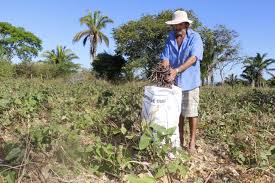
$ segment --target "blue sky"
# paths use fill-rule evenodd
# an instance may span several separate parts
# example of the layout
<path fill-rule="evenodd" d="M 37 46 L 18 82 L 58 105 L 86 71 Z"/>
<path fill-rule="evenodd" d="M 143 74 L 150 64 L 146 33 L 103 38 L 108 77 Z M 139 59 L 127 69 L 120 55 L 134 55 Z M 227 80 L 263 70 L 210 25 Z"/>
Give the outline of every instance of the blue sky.
<path fill-rule="evenodd" d="M 138 19 L 142 14 L 152 14 L 157 13 L 163 10 L 180 8 L 191 9 L 195 12 L 204 25 L 209 27 L 213 27 L 218 24 L 223 24 L 232 29 L 236 30 L 240 35 L 239 39 L 242 47 L 241 52 L 242 55 L 254 56 L 256 52 L 267 53 L 269 57 L 275 58 L 275 25 L 274 21 L 275 17 L 275 0 L 269 0 L 254 1 L 248 0 L 230 0 L 225 1 L 217 0 L 131 0 L 116 0 L 114 1 L 108 0 L 18 0 L 2 0 L 0 8 L 0 21 L 8 22 L 14 25 L 23 27 L 27 30 L 32 32 L 42 39 L 44 50 L 53 49 L 58 44 L 62 44 L 73 50 L 80 58 L 74 62 L 79 63 L 84 67 L 89 67 L 89 54 L 88 47 L 83 47 L 81 42 L 73 44 L 72 39 L 75 33 L 85 28 L 80 26 L 79 22 L 79 18 L 84 15 L 90 10 L 100 10 L 103 14 L 108 16 L 114 20 L 114 24 L 108 25 L 104 31 L 110 38 L 110 47 L 108 48 L 104 45 L 100 45 L 98 52 L 106 51 L 113 54 L 115 46 L 111 33 L 113 28 L 117 27 L 130 20 Z M 241 69 L 239 65 L 234 71 L 238 74 Z"/>

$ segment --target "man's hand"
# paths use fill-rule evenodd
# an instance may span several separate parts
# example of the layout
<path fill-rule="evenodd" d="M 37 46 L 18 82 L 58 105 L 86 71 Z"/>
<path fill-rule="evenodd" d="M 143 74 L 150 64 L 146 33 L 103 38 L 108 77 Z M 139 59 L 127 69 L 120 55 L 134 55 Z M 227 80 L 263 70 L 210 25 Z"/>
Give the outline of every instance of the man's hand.
<path fill-rule="evenodd" d="M 170 71 L 170 75 L 167 79 L 168 82 L 174 81 L 176 77 L 177 73 L 176 69 L 171 69 Z"/>
<path fill-rule="evenodd" d="M 164 67 L 169 67 L 169 61 L 168 60 L 164 60 L 161 62 Z"/>

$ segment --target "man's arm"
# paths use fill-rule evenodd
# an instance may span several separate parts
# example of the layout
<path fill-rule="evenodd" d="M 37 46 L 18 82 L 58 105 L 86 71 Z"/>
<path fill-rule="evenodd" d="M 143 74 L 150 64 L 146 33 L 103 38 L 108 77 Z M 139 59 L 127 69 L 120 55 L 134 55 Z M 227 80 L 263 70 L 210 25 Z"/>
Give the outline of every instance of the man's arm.
<path fill-rule="evenodd" d="M 179 73 L 183 72 L 196 62 L 197 58 L 196 56 L 192 56 L 188 58 L 186 62 L 185 62 L 177 68 L 173 69 L 172 68 L 170 72 L 170 76 L 168 80 L 169 81 L 173 81 L 175 78 L 178 72 Z M 169 65 L 169 62 L 168 63 Z"/>
<path fill-rule="evenodd" d="M 179 73 L 182 72 L 183 72 L 196 62 L 197 58 L 196 56 L 192 56 L 188 58 L 189 59 L 177 68 Z"/>

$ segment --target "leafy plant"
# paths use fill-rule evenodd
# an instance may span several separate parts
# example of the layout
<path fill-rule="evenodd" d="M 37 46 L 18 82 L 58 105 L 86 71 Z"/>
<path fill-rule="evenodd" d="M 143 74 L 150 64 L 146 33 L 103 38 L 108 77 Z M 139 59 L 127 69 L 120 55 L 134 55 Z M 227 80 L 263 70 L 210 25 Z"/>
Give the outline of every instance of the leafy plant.
<path fill-rule="evenodd" d="M 68 83 L 63 80 L 54 80 L 28 79 L 18 78 L 1 80 L 0 91 L 0 128 L 4 141 L 1 145 L 0 155 L 3 160 L 6 156 L 5 166 L 0 166 L 0 179 L 7 181 L 17 181 L 21 177 L 23 182 L 30 182 L 34 177 L 34 173 L 42 179 L 45 174 L 53 182 L 60 178 L 70 181 L 88 180 L 93 182 L 96 175 L 105 175 L 104 177 L 118 181 L 144 181 L 153 182 L 165 180 L 171 181 L 175 180 L 182 181 L 192 175 L 189 170 L 191 161 L 185 151 L 173 148 L 169 138 L 175 129 L 166 129 L 153 123 L 142 122 L 140 117 L 143 91 L 143 87 L 149 83 L 136 81 L 120 84 L 113 84 L 93 78 L 92 82 L 84 79 L 80 82 Z M 238 86 L 234 87 L 202 87 L 200 109 L 199 137 L 208 145 L 216 144 L 224 148 L 226 159 L 229 163 L 245 170 L 250 169 L 254 173 L 248 178 L 253 179 L 266 173 L 264 177 L 270 177 L 269 173 L 274 171 L 274 148 L 272 143 L 274 139 L 274 90 L 269 88 L 258 88 L 251 90 L 246 87 Z M 176 158 L 172 160 L 167 157 L 168 153 L 173 153 Z M 42 172 L 36 172 L 36 164 Z M 240 181 L 245 180 L 241 177 L 237 177 Z M 218 181 L 224 181 L 217 176 Z M 9 167 L 18 167 L 13 169 Z"/>
<path fill-rule="evenodd" d="M 154 123 L 148 123 L 150 124 L 143 123 L 143 133 L 140 139 L 139 144 L 139 150 L 143 151 L 146 150 L 147 156 L 149 156 L 151 160 L 153 160 L 154 165 L 152 170 L 156 179 L 164 176 L 168 174 L 168 180 L 172 181 L 171 174 L 177 177 L 185 176 L 187 172 L 187 168 L 184 164 L 188 157 L 186 153 L 171 146 L 171 142 L 170 138 L 173 134 L 176 128 L 171 128 L 167 129 Z M 172 152 L 176 155 L 177 159 L 173 161 L 167 161 L 168 153 L 172 153 Z"/>

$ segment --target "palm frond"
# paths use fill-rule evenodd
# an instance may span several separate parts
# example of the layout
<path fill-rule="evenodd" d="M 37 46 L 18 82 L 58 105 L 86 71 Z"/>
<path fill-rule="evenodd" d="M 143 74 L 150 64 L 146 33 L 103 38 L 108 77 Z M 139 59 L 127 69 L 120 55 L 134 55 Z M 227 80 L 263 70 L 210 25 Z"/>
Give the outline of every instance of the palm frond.
<path fill-rule="evenodd" d="M 96 24 L 93 24 L 94 20 L 93 19 L 92 12 L 89 12 L 88 15 L 84 16 L 80 18 L 80 23 L 81 25 L 85 24 L 89 27 L 91 27 Z"/>
<path fill-rule="evenodd" d="M 76 59 L 80 58 L 75 54 L 72 51 L 72 50 L 66 48 L 66 46 L 57 45 L 56 50 L 46 51 L 41 55 L 46 58 L 46 62 L 47 61 L 54 64 L 58 64 L 66 62 L 70 62 L 75 59 Z"/>
<path fill-rule="evenodd" d="M 80 32 L 78 32 L 75 36 L 74 35 L 73 42 L 75 42 L 79 41 L 82 37 L 87 36 L 90 34 L 90 30 L 85 30 Z"/>
<path fill-rule="evenodd" d="M 90 35 L 87 35 L 83 40 L 83 46 L 85 46 L 88 39 L 89 39 Z"/>
<path fill-rule="evenodd" d="M 100 14 L 102 13 L 99 11 L 95 11 L 94 13 L 93 22 L 93 26 L 94 24 L 96 28 L 96 26 L 98 21 L 100 16 L 102 16 Z"/>
<path fill-rule="evenodd" d="M 266 67 L 274 63 L 275 63 L 275 59 L 267 59 L 263 61 L 263 65 L 265 65 L 265 67 Z"/>
<path fill-rule="evenodd" d="M 268 74 L 273 77 L 275 77 L 275 73 L 271 72 L 270 73 L 270 69 L 266 71 L 267 73 Z M 275 70 L 274 68 L 273 70 Z"/>
<path fill-rule="evenodd" d="M 101 16 L 99 20 L 96 25 L 97 28 L 100 29 L 105 28 L 108 23 L 113 23 L 114 21 L 107 16 Z"/>
<path fill-rule="evenodd" d="M 109 40 L 107 36 L 101 32 L 99 33 L 99 37 L 102 43 L 102 39 L 106 45 L 109 46 Z"/>

